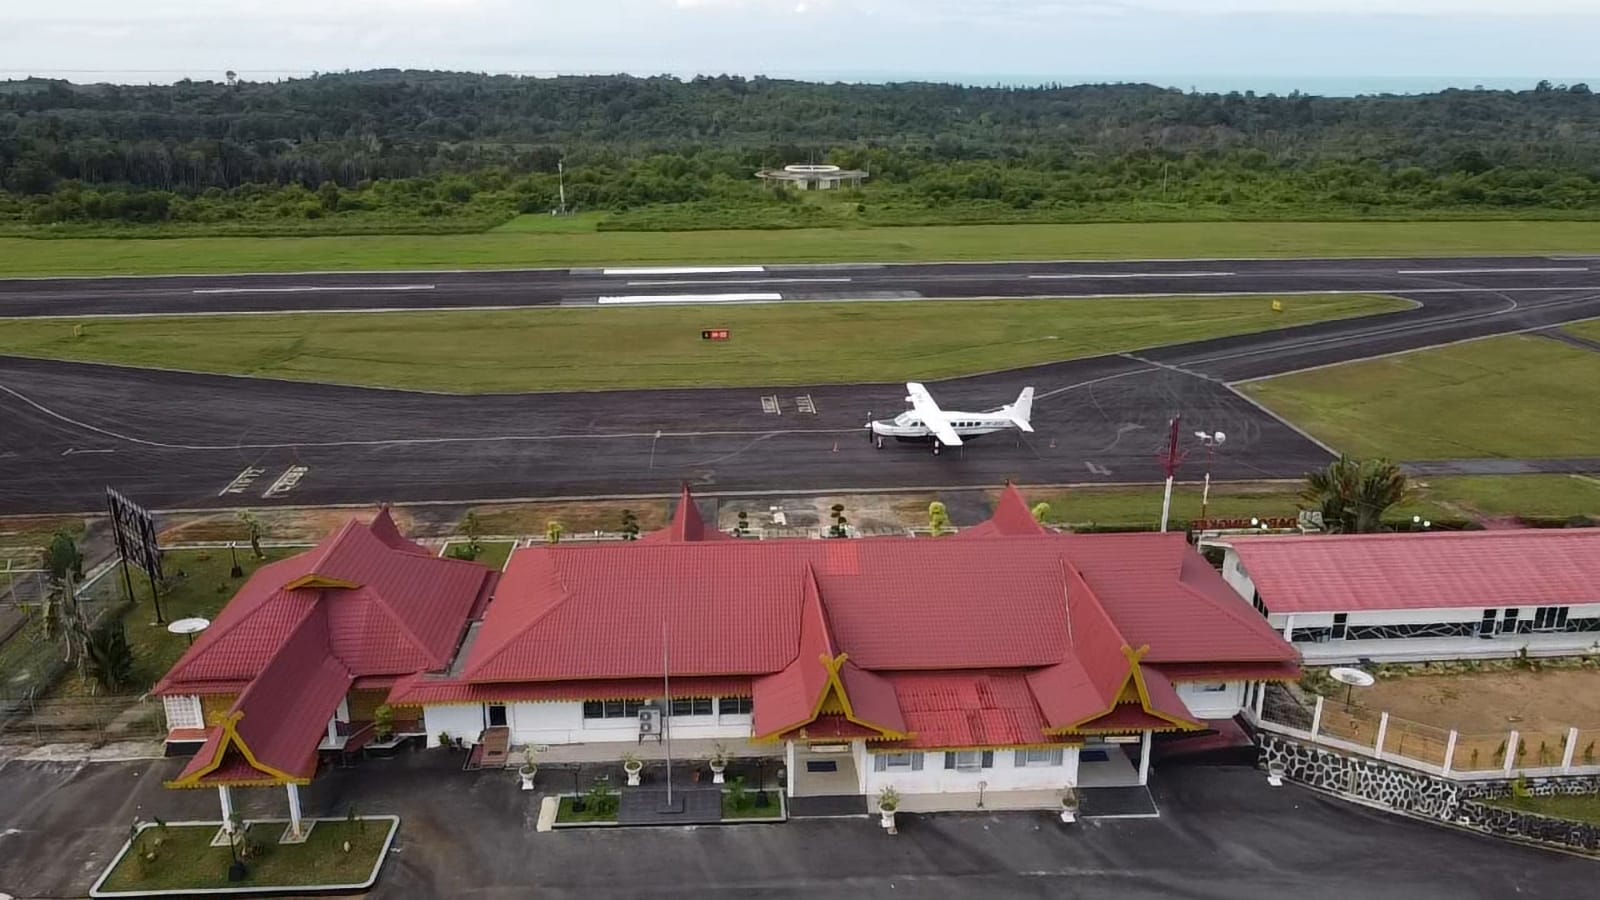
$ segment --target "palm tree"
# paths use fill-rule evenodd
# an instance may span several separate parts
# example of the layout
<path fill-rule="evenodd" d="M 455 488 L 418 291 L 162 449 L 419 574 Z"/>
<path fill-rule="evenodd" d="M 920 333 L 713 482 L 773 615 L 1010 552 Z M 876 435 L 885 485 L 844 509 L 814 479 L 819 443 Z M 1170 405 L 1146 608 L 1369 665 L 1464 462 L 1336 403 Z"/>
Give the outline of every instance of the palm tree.
<path fill-rule="evenodd" d="M 1342 455 L 1325 470 L 1308 473 L 1301 494 L 1302 500 L 1321 512 L 1325 530 L 1338 533 L 1369 533 L 1382 530 L 1383 515 L 1390 508 L 1402 502 L 1408 494 L 1406 478 L 1397 465 L 1383 458 L 1360 461 Z"/>
<path fill-rule="evenodd" d="M 102 688 L 110 693 L 116 693 L 133 681 L 134 656 L 128 643 L 123 625 L 120 621 L 112 620 L 87 634 L 83 644 L 87 673 Z"/>

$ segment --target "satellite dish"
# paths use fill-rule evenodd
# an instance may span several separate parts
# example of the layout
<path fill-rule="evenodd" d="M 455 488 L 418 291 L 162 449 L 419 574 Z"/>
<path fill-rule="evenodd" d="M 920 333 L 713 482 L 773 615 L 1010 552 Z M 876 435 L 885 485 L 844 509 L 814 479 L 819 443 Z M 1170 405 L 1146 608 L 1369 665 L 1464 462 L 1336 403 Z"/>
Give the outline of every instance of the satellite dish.
<path fill-rule="evenodd" d="M 201 617 L 188 617 L 171 622 L 167 627 L 168 632 L 178 635 L 182 635 L 188 638 L 189 643 L 192 644 L 195 636 L 208 628 L 211 623 L 209 619 Z"/>
<path fill-rule="evenodd" d="M 1374 676 L 1362 670 L 1350 667 L 1335 667 L 1328 672 L 1333 679 L 1351 686 L 1370 687 L 1376 682 Z"/>
<path fill-rule="evenodd" d="M 1335 680 L 1347 685 L 1346 707 L 1350 707 L 1353 688 L 1357 686 L 1364 687 L 1371 687 L 1375 682 L 1374 676 L 1360 669 L 1349 667 L 1335 667 L 1329 670 L 1329 675 Z"/>

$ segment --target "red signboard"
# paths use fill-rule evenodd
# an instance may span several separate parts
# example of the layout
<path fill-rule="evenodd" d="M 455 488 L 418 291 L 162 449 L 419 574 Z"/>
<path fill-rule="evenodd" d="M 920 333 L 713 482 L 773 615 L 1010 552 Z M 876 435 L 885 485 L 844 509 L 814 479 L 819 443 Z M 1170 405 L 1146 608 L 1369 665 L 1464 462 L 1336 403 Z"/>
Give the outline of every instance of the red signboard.
<path fill-rule="evenodd" d="M 1267 517 L 1253 520 L 1249 518 L 1218 518 L 1198 520 L 1192 524 L 1198 530 L 1231 530 L 1265 526 L 1270 529 L 1291 529 L 1297 527 L 1298 521 L 1295 517 Z"/>
<path fill-rule="evenodd" d="M 731 333 L 729 329 L 708 329 L 702 331 L 702 339 L 714 341 L 726 341 L 730 339 Z"/>

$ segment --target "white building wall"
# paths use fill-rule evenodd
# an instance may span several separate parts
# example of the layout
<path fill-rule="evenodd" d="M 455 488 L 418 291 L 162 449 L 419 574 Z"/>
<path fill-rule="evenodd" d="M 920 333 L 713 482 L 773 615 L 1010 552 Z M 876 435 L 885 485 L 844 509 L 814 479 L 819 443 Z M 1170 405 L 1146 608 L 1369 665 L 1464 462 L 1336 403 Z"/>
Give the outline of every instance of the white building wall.
<path fill-rule="evenodd" d="M 1256 590 L 1251 579 L 1245 571 L 1237 552 L 1230 548 L 1225 552 L 1222 571 L 1223 579 L 1248 603 L 1252 603 Z"/>
<path fill-rule="evenodd" d="M 919 771 L 900 769 L 874 771 L 873 754 L 867 753 L 859 769 L 864 775 L 864 794 L 874 798 L 884 786 L 892 786 L 902 794 L 979 792 L 979 781 L 986 782 L 985 792 L 1016 790 L 1056 790 L 1077 785 L 1078 747 L 1064 747 L 1063 765 L 1019 768 L 1014 765 L 1015 750 L 1009 749 L 994 750 L 994 767 L 970 772 L 944 768 L 944 752 L 924 752 L 924 768 Z"/>
<path fill-rule="evenodd" d="M 1245 696 L 1244 681 L 1225 682 L 1224 691 L 1210 691 L 1202 690 L 1206 683 L 1181 683 L 1175 686 L 1178 696 L 1197 717 L 1204 719 L 1222 719 L 1231 718 L 1242 710 Z"/>
<path fill-rule="evenodd" d="M 557 702 L 517 703 L 508 705 L 508 721 L 514 744 L 564 744 L 606 742 L 637 742 L 639 731 L 638 718 L 584 719 L 582 701 L 561 701 Z M 748 739 L 752 734 L 751 715 L 713 715 L 669 717 L 673 738 L 692 739 Z"/>
<path fill-rule="evenodd" d="M 484 727 L 484 712 L 481 705 L 458 704 L 454 705 L 426 706 L 423 710 L 424 727 L 427 733 L 427 746 L 438 747 L 440 732 L 447 732 L 451 738 L 460 738 L 467 744 L 475 744 Z"/>

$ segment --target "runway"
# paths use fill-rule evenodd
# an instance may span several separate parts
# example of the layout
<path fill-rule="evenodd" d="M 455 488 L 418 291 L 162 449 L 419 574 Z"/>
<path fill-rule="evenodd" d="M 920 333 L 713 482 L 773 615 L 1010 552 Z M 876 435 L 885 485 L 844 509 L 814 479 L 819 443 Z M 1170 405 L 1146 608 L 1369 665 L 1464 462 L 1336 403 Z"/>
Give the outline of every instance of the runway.
<path fill-rule="evenodd" d="M 793 267 L 730 271 L 469 273 L 368 275 L 0 281 L 0 309 L 11 315 L 137 314 L 204 311 L 251 312 L 314 307 L 347 309 L 592 304 L 604 297 L 683 296 L 737 286 L 735 293 L 780 294 L 779 301 L 830 298 L 814 284 L 730 285 L 734 281 L 850 276 L 828 290 L 860 299 L 864 291 L 945 297 L 1035 294 L 1068 295 L 1352 290 L 1392 293 L 1417 304 L 1401 312 L 1061 363 L 929 384 L 937 400 L 948 409 L 992 409 L 1029 384 L 1037 388 L 1033 436 L 994 435 L 935 457 L 919 446 L 871 447 L 862 424 L 904 408 L 904 386 L 893 384 L 476 396 L 449 396 L 0 358 L 0 514 L 97 511 L 107 484 L 159 509 L 667 494 L 685 480 L 707 493 L 972 487 L 1012 480 L 1027 484 L 1152 482 L 1162 477 L 1157 460 L 1169 416 L 1182 414 L 1187 429 L 1224 430 L 1230 437 L 1212 472 L 1219 479 L 1295 478 L 1329 460 L 1330 452 L 1233 390 L 1238 381 L 1456 341 L 1600 316 L 1600 278 L 1579 261 L 1523 260 L 1365 260 Z"/>
<path fill-rule="evenodd" d="M 945 299 L 996 297 L 1064 297 L 1352 292 L 1403 293 L 1427 296 L 1450 292 L 1531 295 L 1570 290 L 1600 291 L 1600 256 L 1589 258 L 1242 260 L 644 267 L 502 271 L 412 272 L 0 280 L 0 317 L 73 316 L 484 308 L 685 303 Z"/>

